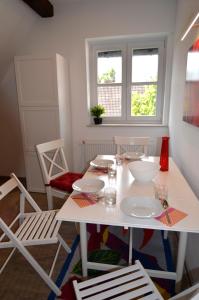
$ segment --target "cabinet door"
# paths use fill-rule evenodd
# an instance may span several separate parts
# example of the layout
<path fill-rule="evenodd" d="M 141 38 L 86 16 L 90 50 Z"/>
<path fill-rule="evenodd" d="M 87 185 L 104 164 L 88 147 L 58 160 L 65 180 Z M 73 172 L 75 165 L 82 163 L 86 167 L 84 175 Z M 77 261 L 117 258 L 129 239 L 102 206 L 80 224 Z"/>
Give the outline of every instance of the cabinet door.
<path fill-rule="evenodd" d="M 33 151 L 34 152 L 26 152 L 25 155 L 26 176 L 27 182 L 27 189 L 32 192 L 45 192 L 45 186 L 43 180 L 41 171 L 38 158 L 37 155 L 37 153 Z"/>
<path fill-rule="evenodd" d="M 59 117 L 59 112 L 58 108 L 48 107 L 24 107 L 20 109 L 21 124 L 22 132 L 24 148 L 24 152 L 29 151 L 35 151 L 35 145 L 60 138 Z"/>
<path fill-rule="evenodd" d="M 17 85 L 18 99 L 20 106 L 45 106 L 58 105 L 58 95 L 57 82 L 56 59 L 48 56 L 47 58 L 41 57 L 23 56 L 21 57 L 15 57 L 15 64 Z"/>

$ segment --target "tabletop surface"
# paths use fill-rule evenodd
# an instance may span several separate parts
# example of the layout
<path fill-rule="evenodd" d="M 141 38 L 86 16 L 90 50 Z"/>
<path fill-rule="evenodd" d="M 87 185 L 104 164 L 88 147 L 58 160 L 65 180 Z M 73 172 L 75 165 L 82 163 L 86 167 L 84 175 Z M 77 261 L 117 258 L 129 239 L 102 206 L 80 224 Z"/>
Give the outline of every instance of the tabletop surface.
<path fill-rule="evenodd" d="M 160 170 L 154 180 L 147 183 L 143 183 L 137 182 L 131 174 L 129 170 L 127 161 L 123 162 L 121 166 L 117 166 L 117 175 L 115 179 L 115 185 L 117 189 L 117 194 L 116 205 L 113 207 L 107 207 L 102 201 L 98 201 L 96 204 L 81 208 L 77 205 L 73 199 L 69 197 L 60 210 L 57 215 L 57 220 L 79 222 L 111 225 L 132 227 L 157 229 L 187 232 L 194 232 L 199 233 L 199 201 L 192 191 L 190 187 L 171 157 L 169 160 L 169 172 L 161 172 Z M 128 196 L 154 196 L 154 181 L 167 185 L 168 189 L 168 198 L 169 206 L 177 209 L 188 214 L 186 217 L 171 227 L 164 224 L 154 218 L 139 218 L 128 216 L 121 211 L 120 204 L 123 199 Z M 87 171 L 84 176 L 84 178 L 97 178 L 102 179 L 105 183 L 105 187 L 109 185 L 107 174 L 98 175 Z M 148 157 L 143 160 L 145 160 L 160 162 L 158 157 Z M 109 159 L 114 159 L 114 156 L 107 155 L 105 156 L 98 156 L 98 158 Z M 75 193 L 74 191 L 71 195 Z"/>

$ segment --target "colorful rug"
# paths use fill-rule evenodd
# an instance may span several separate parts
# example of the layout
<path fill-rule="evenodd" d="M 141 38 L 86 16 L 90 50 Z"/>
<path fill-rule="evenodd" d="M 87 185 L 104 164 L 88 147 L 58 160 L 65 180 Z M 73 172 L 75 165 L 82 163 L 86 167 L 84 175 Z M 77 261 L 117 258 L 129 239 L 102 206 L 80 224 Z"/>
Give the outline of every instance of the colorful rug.
<path fill-rule="evenodd" d="M 117 265 L 127 265 L 128 259 L 128 234 L 121 227 L 101 226 L 101 230 L 98 234 L 95 225 L 88 225 L 87 229 L 89 237 L 88 246 L 88 253 L 89 261 L 114 264 Z M 145 268 L 152 269 L 170 271 L 174 271 L 174 266 L 172 258 L 172 253 L 169 239 L 163 239 L 163 232 L 159 231 L 136 229 L 133 233 L 133 259 L 135 260 L 139 259 Z M 61 299 L 67 300 L 71 300 L 75 299 L 73 290 L 72 281 L 75 277 L 81 280 L 81 263 L 79 251 L 79 236 L 77 236 L 72 246 L 72 252 L 68 256 L 64 265 L 56 282 L 58 286 L 61 286 L 62 292 Z M 165 299 L 174 293 L 174 281 L 162 279 L 154 279 L 155 283 Z M 90 277 L 101 275 L 102 271 L 89 270 L 88 275 Z M 52 292 L 47 299 L 51 300 L 56 299 L 55 295 Z"/>

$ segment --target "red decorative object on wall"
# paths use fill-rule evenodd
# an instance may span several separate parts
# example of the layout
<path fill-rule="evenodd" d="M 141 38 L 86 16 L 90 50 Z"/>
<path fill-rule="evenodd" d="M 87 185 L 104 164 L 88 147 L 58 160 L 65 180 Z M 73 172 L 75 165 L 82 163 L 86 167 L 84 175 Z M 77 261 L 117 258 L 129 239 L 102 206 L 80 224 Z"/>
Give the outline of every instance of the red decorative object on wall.
<path fill-rule="evenodd" d="M 166 137 L 162 137 L 162 142 L 160 158 L 160 170 L 163 171 L 168 171 L 169 167 L 169 137 L 165 136 Z"/>
<path fill-rule="evenodd" d="M 187 60 L 186 80 L 185 87 L 185 93 L 184 106 L 183 121 L 188 122 L 188 123 L 193 125 L 199 127 L 199 37 L 188 51 Z"/>

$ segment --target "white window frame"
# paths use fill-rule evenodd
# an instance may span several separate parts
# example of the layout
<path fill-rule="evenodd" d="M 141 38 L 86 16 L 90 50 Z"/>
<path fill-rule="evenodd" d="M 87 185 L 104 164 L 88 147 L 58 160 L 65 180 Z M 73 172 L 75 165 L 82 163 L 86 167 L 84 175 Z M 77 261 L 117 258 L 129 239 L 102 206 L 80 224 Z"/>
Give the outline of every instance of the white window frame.
<path fill-rule="evenodd" d="M 122 52 L 122 97 L 121 101 L 122 109 L 122 117 L 107 117 L 103 116 L 103 123 L 106 124 L 161 124 L 163 121 L 164 93 L 165 79 L 165 75 L 166 67 L 165 69 L 166 46 L 166 37 L 159 37 L 157 38 L 139 38 L 134 39 L 128 38 L 121 39 L 103 40 L 102 39 L 98 40 L 94 39 L 88 41 L 88 57 L 87 66 L 89 75 L 87 79 L 89 100 L 89 105 L 90 107 L 98 103 L 97 94 L 97 88 L 98 84 L 97 79 L 97 53 L 102 51 L 121 50 Z M 158 48 L 159 59 L 158 68 L 157 93 L 156 110 L 156 116 L 131 116 L 131 83 L 132 73 L 131 75 L 132 67 L 132 49 L 143 49 L 145 48 Z"/>

